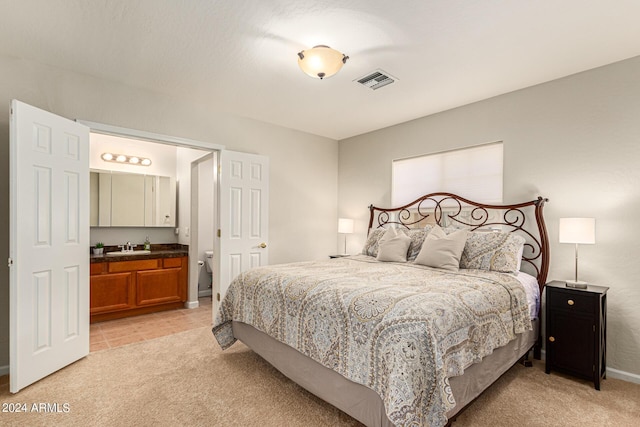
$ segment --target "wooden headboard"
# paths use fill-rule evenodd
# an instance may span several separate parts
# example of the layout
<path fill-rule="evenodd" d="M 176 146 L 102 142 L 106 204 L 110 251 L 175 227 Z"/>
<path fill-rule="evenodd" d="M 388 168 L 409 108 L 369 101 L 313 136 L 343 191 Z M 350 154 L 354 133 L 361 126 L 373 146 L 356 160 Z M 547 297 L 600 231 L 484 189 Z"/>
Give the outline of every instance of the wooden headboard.
<path fill-rule="evenodd" d="M 543 208 L 548 199 L 539 197 L 535 200 L 511 205 L 491 205 L 474 202 L 450 193 L 430 193 L 404 206 L 393 208 L 382 208 L 370 205 L 369 229 L 390 225 L 407 228 L 421 228 L 428 224 L 437 224 L 442 227 L 465 227 L 471 230 L 482 229 L 497 229 L 522 235 L 526 240 L 522 260 L 522 270 L 531 274 L 537 278 L 541 293 L 546 282 L 549 266 L 549 241 L 543 214 Z"/>

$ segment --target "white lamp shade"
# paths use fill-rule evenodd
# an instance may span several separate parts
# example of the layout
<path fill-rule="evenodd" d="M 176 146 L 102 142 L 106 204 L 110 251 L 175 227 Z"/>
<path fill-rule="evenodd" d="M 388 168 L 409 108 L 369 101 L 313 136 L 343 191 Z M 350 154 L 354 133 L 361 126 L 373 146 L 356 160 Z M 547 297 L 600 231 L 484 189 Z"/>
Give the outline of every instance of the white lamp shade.
<path fill-rule="evenodd" d="M 338 231 L 339 233 L 348 234 L 352 234 L 354 231 L 354 220 L 352 219 L 343 218 L 339 218 L 338 225 Z"/>
<path fill-rule="evenodd" d="M 595 244 L 595 218 L 560 218 L 559 223 L 559 242 L 562 243 L 585 244 Z"/>

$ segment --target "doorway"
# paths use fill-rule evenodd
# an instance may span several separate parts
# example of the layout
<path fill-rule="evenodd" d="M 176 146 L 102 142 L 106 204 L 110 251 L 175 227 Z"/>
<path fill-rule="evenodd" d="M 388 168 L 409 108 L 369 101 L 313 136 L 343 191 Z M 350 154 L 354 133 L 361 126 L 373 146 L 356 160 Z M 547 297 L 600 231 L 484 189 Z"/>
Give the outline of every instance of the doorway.
<path fill-rule="evenodd" d="M 197 293 L 194 298 L 206 297 L 218 294 L 218 280 L 214 249 L 217 248 L 216 231 L 219 226 L 217 201 L 218 153 L 213 152 L 196 159 L 191 162 L 190 186 L 191 212 L 190 222 L 191 226 L 190 253 L 197 259 L 198 269 L 190 278 L 190 289 L 195 289 Z M 213 299 L 213 311 L 217 311 L 217 299 Z"/>
<path fill-rule="evenodd" d="M 209 197 L 200 196 L 192 191 L 191 185 L 199 180 L 192 180 L 192 163 L 209 162 L 212 181 L 215 177 L 213 167 L 217 161 L 217 154 L 221 148 L 217 146 L 204 147 L 204 143 L 134 130 L 93 123 L 83 123 L 90 127 L 91 169 L 104 169 L 101 153 L 107 149 L 118 153 L 123 151 L 151 158 L 152 164 L 148 169 L 152 173 L 162 175 L 171 175 L 176 185 L 176 218 L 171 227 L 91 227 L 91 243 L 98 241 L 112 243 L 143 240 L 147 235 L 152 243 L 174 243 L 189 246 L 189 283 L 185 308 L 195 308 L 199 306 L 198 293 L 199 260 L 203 260 L 198 251 L 198 212 L 207 209 L 210 213 L 211 227 L 217 227 L 217 182 L 211 182 Z M 213 249 L 216 242 L 212 239 L 207 250 Z M 115 164 L 115 170 L 122 170 L 123 166 Z M 200 204 L 206 205 L 200 210 Z"/>

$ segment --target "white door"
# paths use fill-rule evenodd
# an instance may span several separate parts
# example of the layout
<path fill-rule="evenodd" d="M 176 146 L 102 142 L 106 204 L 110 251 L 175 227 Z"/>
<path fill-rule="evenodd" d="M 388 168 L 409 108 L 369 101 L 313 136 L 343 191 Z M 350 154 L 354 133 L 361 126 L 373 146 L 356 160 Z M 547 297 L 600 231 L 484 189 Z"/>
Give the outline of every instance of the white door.
<path fill-rule="evenodd" d="M 268 157 L 224 150 L 220 153 L 220 192 L 219 196 L 220 216 L 220 248 L 219 252 L 220 290 L 220 297 L 223 298 L 233 278 L 242 272 L 251 268 L 268 264 L 268 249 L 269 167 Z"/>
<path fill-rule="evenodd" d="M 14 100 L 11 105 L 10 134 L 10 386 L 10 391 L 14 393 L 48 375 L 87 355 L 89 351 L 89 127 Z"/>

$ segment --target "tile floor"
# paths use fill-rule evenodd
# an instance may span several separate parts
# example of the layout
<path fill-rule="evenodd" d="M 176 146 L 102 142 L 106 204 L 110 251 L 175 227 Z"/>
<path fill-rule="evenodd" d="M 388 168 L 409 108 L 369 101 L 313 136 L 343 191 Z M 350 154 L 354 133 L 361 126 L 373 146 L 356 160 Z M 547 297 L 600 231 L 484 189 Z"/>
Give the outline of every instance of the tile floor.
<path fill-rule="evenodd" d="M 132 343 L 151 339 L 205 326 L 212 325 L 212 304 L 211 297 L 204 297 L 199 299 L 199 307 L 194 309 L 179 309 L 102 322 L 91 324 L 90 329 L 90 351 L 92 352 L 116 347 Z"/>

